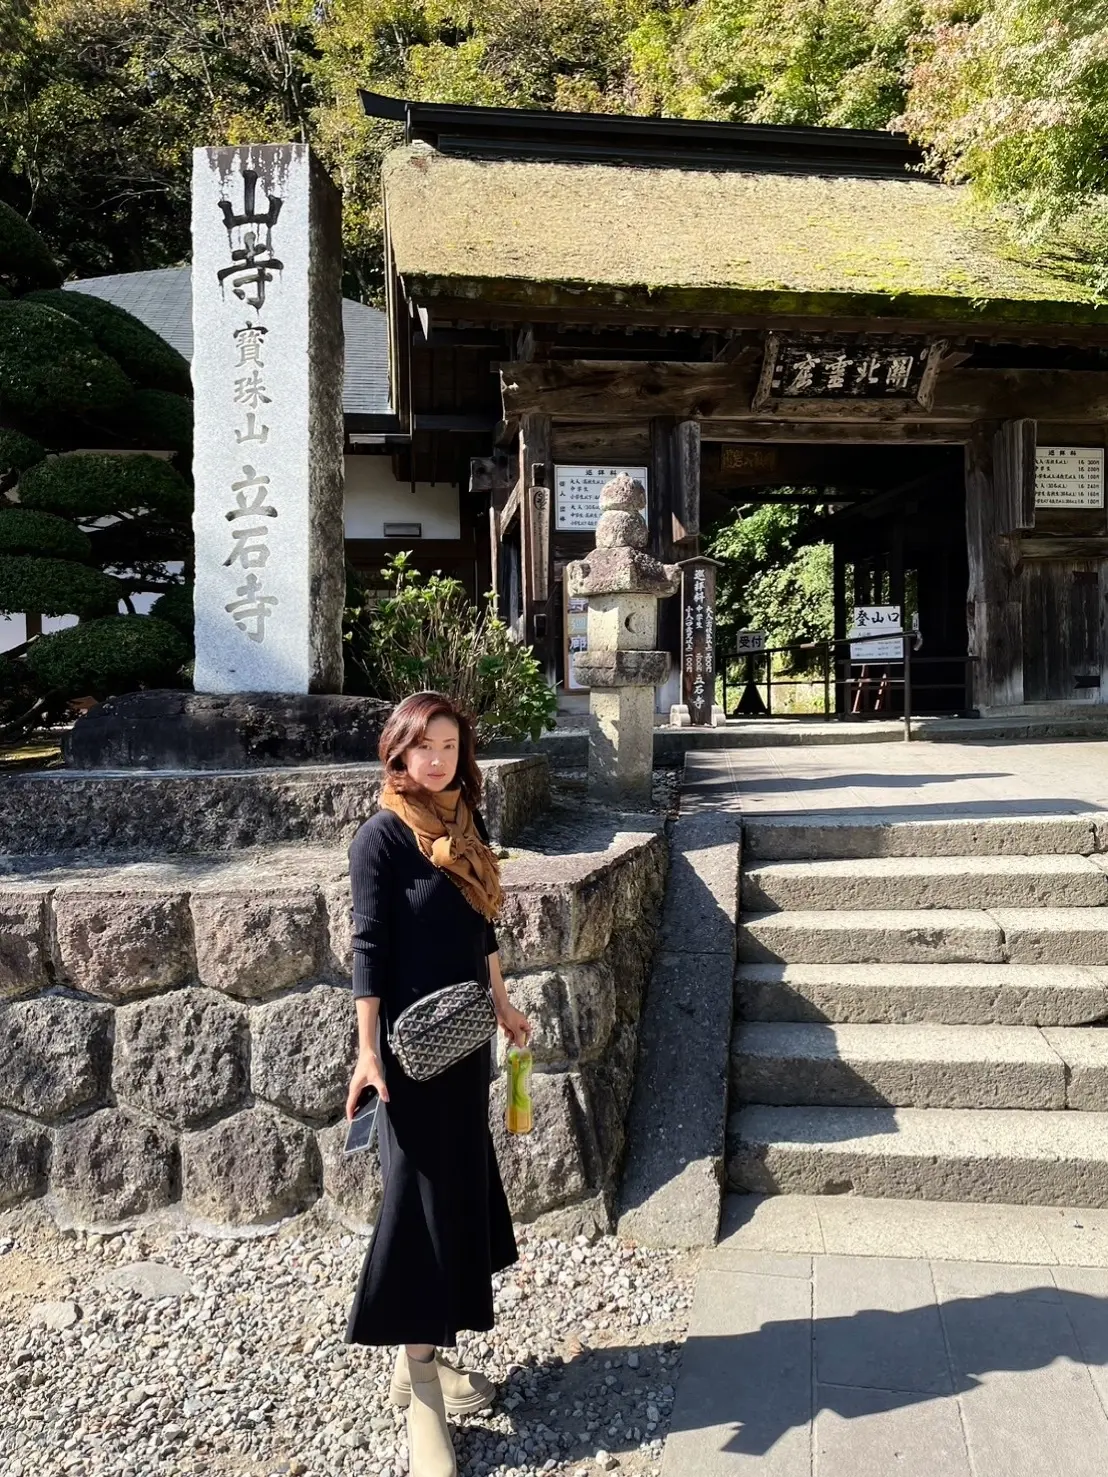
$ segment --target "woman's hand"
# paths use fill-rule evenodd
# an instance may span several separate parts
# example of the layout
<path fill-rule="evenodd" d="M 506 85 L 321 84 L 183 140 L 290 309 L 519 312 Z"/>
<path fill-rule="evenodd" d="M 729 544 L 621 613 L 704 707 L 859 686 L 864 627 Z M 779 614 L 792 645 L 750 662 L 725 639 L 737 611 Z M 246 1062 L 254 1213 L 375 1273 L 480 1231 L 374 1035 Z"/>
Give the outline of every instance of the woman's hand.
<path fill-rule="evenodd" d="M 499 1025 L 512 1044 L 521 1048 L 527 1045 L 532 1033 L 531 1025 L 523 1013 L 507 1002 L 502 1006 L 497 1006 L 496 1012 Z"/>
<path fill-rule="evenodd" d="M 382 1102 L 389 1102 L 389 1096 L 380 1062 L 375 1052 L 370 1051 L 360 1051 L 351 1080 L 346 1107 L 346 1119 L 352 1120 L 360 1098 L 366 1087 L 375 1088 Z"/>

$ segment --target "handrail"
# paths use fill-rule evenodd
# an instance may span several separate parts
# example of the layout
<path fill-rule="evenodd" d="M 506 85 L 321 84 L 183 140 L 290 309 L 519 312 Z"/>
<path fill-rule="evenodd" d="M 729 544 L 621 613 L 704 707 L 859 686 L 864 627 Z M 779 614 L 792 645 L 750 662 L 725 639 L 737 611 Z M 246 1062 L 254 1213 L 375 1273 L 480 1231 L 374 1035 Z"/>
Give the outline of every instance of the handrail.
<path fill-rule="evenodd" d="M 803 642 L 764 648 L 755 652 L 723 652 L 717 646 L 717 668 L 721 659 L 725 663 L 723 678 L 726 685 L 726 663 L 732 659 L 749 661 L 748 673 L 752 673 L 754 658 L 764 658 L 766 664 L 767 714 L 772 714 L 772 659 L 774 655 L 798 652 L 821 653 L 824 659 L 825 719 L 830 717 L 831 668 L 835 660 L 835 649 L 844 646 L 849 648 L 870 643 L 885 642 L 898 638 L 902 640 L 902 658 L 885 659 L 883 666 L 904 666 L 903 678 L 885 678 L 889 686 L 902 685 L 904 689 L 904 741 L 911 742 L 912 696 L 912 671 L 913 651 L 918 651 L 923 639 L 917 629 L 905 631 L 891 631 L 875 635 L 834 637 L 812 642 Z M 915 660 L 927 662 L 956 660 L 943 657 L 922 657 Z M 865 666 L 866 662 L 860 661 L 853 664 Z M 748 683 L 754 679 L 748 675 Z"/>

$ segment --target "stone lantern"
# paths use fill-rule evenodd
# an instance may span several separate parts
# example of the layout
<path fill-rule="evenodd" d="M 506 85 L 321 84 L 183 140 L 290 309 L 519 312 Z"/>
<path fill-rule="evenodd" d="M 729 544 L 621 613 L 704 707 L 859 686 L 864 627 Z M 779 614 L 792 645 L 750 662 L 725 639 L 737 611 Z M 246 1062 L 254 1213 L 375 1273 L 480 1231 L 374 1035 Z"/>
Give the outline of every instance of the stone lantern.
<path fill-rule="evenodd" d="M 589 793 L 606 800 L 649 806 L 652 780 L 655 687 L 668 679 L 670 655 L 656 649 L 658 599 L 675 595 L 680 583 L 678 567 L 664 565 L 647 553 L 648 531 L 642 512 L 647 503 L 643 485 L 623 472 L 606 484 L 600 495 L 601 514 L 596 529 L 596 548 L 581 560 L 566 565 L 567 593 L 588 598 L 588 650 L 574 655 L 576 681 L 590 689 Z"/>

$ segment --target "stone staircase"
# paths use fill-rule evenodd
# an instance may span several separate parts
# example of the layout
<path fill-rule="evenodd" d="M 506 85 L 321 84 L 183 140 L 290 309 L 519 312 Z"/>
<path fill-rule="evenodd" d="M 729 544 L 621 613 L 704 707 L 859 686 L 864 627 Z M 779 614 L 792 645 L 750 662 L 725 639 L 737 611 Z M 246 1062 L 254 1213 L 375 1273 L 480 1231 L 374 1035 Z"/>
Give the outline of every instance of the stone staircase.
<path fill-rule="evenodd" d="M 1108 1207 L 1108 1029 L 1108 924 L 1108 834 L 1097 816 L 896 822 L 759 822 L 745 827 L 726 1176 L 732 1190 Z"/>

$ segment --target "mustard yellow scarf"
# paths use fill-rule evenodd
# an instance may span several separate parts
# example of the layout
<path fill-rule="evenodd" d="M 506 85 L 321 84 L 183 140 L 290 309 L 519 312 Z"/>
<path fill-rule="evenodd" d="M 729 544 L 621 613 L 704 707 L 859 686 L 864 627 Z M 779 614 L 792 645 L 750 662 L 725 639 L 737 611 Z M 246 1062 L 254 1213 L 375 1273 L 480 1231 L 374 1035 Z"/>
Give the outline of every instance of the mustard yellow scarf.
<path fill-rule="evenodd" d="M 380 798 L 380 804 L 398 815 L 413 832 L 422 853 L 435 866 L 443 870 L 461 891 L 470 905 L 490 922 L 500 911 L 502 895 L 497 858 L 478 834 L 472 814 L 458 791 L 427 793 L 427 798 L 397 792 L 387 780 Z"/>

